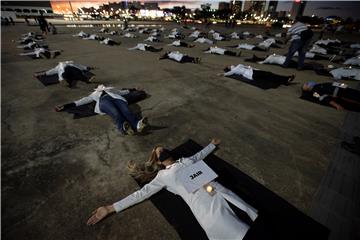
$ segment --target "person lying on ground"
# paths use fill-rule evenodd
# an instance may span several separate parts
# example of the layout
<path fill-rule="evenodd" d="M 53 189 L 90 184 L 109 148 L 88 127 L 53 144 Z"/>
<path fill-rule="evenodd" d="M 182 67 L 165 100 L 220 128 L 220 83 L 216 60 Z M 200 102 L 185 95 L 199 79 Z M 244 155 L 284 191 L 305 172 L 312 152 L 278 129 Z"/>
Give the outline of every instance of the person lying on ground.
<path fill-rule="evenodd" d="M 109 32 L 109 28 L 101 28 L 99 31 L 99 33 L 108 33 Z"/>
<path fill-rule="evenodd" d="M 153 36 L 149 36 L 149 37 L 143 40 L 146 42 L 160 42 L 160 38 L 159 40 L 158 38 Z"/>
<path fill-rule="evenodd" d="M 201 32 L 197 30 L 193 32 L 187 37 L 192 38 L 199 38 L 199 37 L 201 33 Z"/>
<path fill-rule="evenodd" d="M 109 46 L 120 45 L 121 43 L 122 42 L 117 42 L 111 39 L 111 38 L 107 38 L 99 42 L 100 44 L 111 45 Z"/>
<path fill-rule="evenodd" d="M 221 33 L 215 32 L 212 34 L 213 39 L 215 39 L 217 41 L 222 41 L 226 40 L 226 37 L 225 36 L 220 34 Z"/>
<path fill-rule="evenodd" d="M 18 45 L 17 48 L 21 48 L 25 50 L 29 50 L 37 48 L 48 48 L 48 46 L 46 45 L 41 45 L 37 42 L 30 42 L 24 45 Z"/>
<path fill-rule="evenodd" d="M 71 36 L 76 37 L 84 38 L 89 37 L 89 34 L 86 33 L 82 31 L 81 31 L 77 34 Z"/>
<path fill-rule="evenodd" d="M 103 85 L 99 85 L 94 91 L 94 92 L 87 96 L 71 103 L 56 106 L 55 110 L 59 112 L 64 110 L 67 108 L 84 105 L 95 101 L 96 103 L 94 110 L 95 113 L 102 115 L 108 115 L 112 118 L 116 125 L 118 130 L 123 134 L 133 135 L 135 131 L 141 133 L 147 124 L 147 117 L 139 118 L 129 109 L 127 101 L 123 96 L 129 93 L 132 90 L 119 90 L 112 87 L 107 87 Z"/>
<path fill-rule="evenodd" d="M 165 59 L 169 59 L 180 63 L 193 63 L 197 64 L 200 63 L 201 59 L 201 58 L 196 57 L 192 57 L 188 56 L 177 51 L 171 51 L 173 52 L 168 52 L 164 54 L 164 55 L 159 58 L 159 60 Z"/>
<path fill-rule="evenodd" d="M 220 140 L 216 139 L 212 139 L 210 144 L 194 155 L 190 157 L 183 157 L 177 160 L 173 158 L 171 151 L 166 149 L 161 146 L 156 146 L 153 150 L 149 159 L 144 166 L 130 162 L 128 165 L 131 175 L 139 179 L 151 180 L 150 182 L 134 193 L 113 204 L 100 207 L 93 211 L 86 225 L 94 225 L 111 214 L 120 212 L 147 199 L 161 190 L 165 189 L 179 196 L 185 201 L 210 240 L 229 239 L 243 239 L 250 227 L 246 222 L 237 217 L 232 208 L 230 203 L 243 211 L 250 218 L 249 224 L 254 221 L 258 216 L 258 211 L 230 190 L 226 188 L 215 180 L 200 188 L 194 192 L 188 192 L 185 188 L 178 175 L 181 170 L 204 159 L 220 144 Z M 144 170 L 146 165 L 147 172 Z"/>
<path fill-rule="evenodd" d="M 342 64 L 346 65 L 359 66 L 360 66 L 360 55 L 356 56 L 358 57 L 353 57 L 349 59 L 348 59 Z"/>
<path fill-rule="evenodd" d="M 184 39 L 185 37 L 185 36 L 178 32 L 174 32 L 170 33 L 167 37 L 166 35 L 165 38 L 174 39 Z"/>
<path fill-rule="evenodd" d="M 180 40 L 175 40 L 177 41 L 173 41 L 171 44 L 167 44 L 170 46 L 181 47 L 191 48 L 195 46 L 194 44 L 189 44 Z"/>
<path fill-rule="evenodd" d="M 302 98 L 314 100 L 324 105 L 332 106 L 338 110 L 344 110 L 344 105 L 348 103 L 360 107 L 360 91 L 349 87 L 345 84 L 337 82 L 329 83 L 324 83 L 308 82 L 302 85 Z"/>
<path fill-rule="evenodd" d="M 91 67 L 89 67 L 79 64 L 75 63 L 72 61 L 67 61 L 63 62 L 59 62 L 59 64 L 55 67 L 47 71 L 38 72 L 34 74 L 34 77 L 39 78 L 37 77 L 46 76 L 57 75 L 59 83 L 67 83 L 69 87 L 73 87 L 75 84 L 77 80 L 83 81 L 87 83 L 90 83 L 95 77 L 93 76 L 89 79 L 86 75 L 87 72 L 91 72 L 89 71 L 95 68 Z"/>
<path fill-rule="evenodd" d="M 114 35 L 118 35 L 120 33 L 117 31 L 111 31 L 107 34 Z"/>
<path fill-rule="evenodd" d="M 158 49 L 150 45 L 141 43 L 138 43 L 135 47 L 131 48 L 128 48 L 128 50 L 138 50 L 143 51 L 158 52 L 162 51 L 163 48 L 160 48 Z"/>
<path fill-rule="evenodd" d="M 43 39 L 39 39 L 32 37 L 26 37 L 24 38 L 23 38 L 17 41 L 18 43 L 23 44 L 27 44 L 31 42 L 36 42 L 38 43 L 43 42 Z"/>
<path fill-rule="evenodd" d="M 224 49 L 225 48 L 221 48 L 214 46 L 216 47 L 210 47 L 204 51 L 204 53 L 208 53 L 220 55 L 237 56 L 238 58 L 241 54 L 241 51 L 238 52 L 238 53 Z"/>
<path fill-rule="evenodd" d="M 104 37 L 100 36 L 96 34 L 91 34 L 91 35 L 87 37 L 84 37 L 81 39 L 86 40 L 95 40 L 100 41 L 104 40 Z"/>
<path fill-rule="evenodd" d="M 238 75 L 243 77 L 249 80 L 258 81 L 270 81 L 279 82 L 285 85 L 289 85 L 294 79 L 296 75 L 284 76 L 280 75 L 272 73 L 273 72 L 264 71 L 254 68 L 240 64 L 236 66 L 232 65 L 228 66 L 224 69 L 225 73 L 221 74 L 221 75 L 225 76 Z"/>
<path fill-rule="evenodd" d="M 238 33 L 234 32 L 232 33 L 228 36 L 232 39 L 240 39 L 240 35 L 239 37 Z"/>
<path fill-rule="evenodd" d="M 123 37 L 128 38 L 136 38 L 136 35 L 135 35 L 131 33 L 127 33 L 123 35 Z"/>
<path fill-rule="evenodd" d="M 194 40 L 194 42 L 201 43 L 202 43 L 211 44 L 209 45 L 213 44 L 213 41 L 209 39 L 202 37 L 200 38 L 196 38 L 198 39 Z"/>
<path fill-rule="evenodd" d="M 227 47 L 231 48 L 244 49 L 248 50 L 261 51 L 268 51 L 268 49 L 263 47 L 264 46 L 258 46 L 250 44 L 245 43 L 241 43 L 241 44 L 230 46 Z"/>
<path fill-rule="evenodd" d="M 18 55 L 23 56 L 29 56 L 34 59 L 41 59 L 39 58 L 46 59 L 55 58 L 61 54 L 62 50 L 53 50 L 51 51 L 47 49 L 43 48 L 35 48 L 33 51 L 24 53 L 21 53 Z"/>

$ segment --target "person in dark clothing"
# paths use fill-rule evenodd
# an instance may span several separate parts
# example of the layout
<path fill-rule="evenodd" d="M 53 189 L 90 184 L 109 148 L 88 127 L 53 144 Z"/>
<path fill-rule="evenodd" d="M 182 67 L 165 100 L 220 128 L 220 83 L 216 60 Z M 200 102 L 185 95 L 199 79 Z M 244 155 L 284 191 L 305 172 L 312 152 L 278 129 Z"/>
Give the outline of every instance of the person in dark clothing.
<path fill-rule="evenodd" d="M 39 18 L 38 16 L 38 21 L 40 28 L 41 32 L 42 30 L 43 35 L 46 35 L 48 31 L 49 27 L 48 28 L 48 24 L 45 18 L 41 12 L 41 14 Z"/>
<path fill-rule="evenodd" d="M 27 16 L 26 15 L 24 19 L 26 24 L 29 25 L 30 25 L 30 23 Z"/>
<path fill-rule="evenodd" d="M 15 25 L 15 23 L 12 17 L 10 15 L 9 19 L 11 24 L 14 25 Z"/>
<path fill-rule="evenodd" d="M 332 83 L 325 83 L 307 82 L 302 87 L 302 98 L 308 99 L 317 102 L 322 103 L 320 104 L 331 106 L 335 108 L 340 111 L 346 109 L 348 104 L 354 106 L 360 107 L 360 91 L 349 87 L 345 84 L 336 82 Z"/>

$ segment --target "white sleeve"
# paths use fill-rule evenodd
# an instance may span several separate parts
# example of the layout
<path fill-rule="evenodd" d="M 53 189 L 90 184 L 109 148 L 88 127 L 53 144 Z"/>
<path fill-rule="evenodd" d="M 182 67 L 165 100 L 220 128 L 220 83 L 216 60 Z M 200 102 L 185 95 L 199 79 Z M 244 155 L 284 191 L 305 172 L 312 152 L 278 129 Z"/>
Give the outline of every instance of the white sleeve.
<path fill-rule="evenodd" d="M 189 159 L 193 161 L 194 162 L 196 162 L 202 160 L 208 156 L 216 147 L 214 144 L 210 143 L 210 144 L 194 155 L 188 158 Z"/>
<path fill-rule="evenodd" d="M 234 74 L 236 74 L 235 68 L 233 68 L 233 69 L 225 73 L 224 72 L 224 76 L 230 76 Z"/>
<path fill-rule="evenodd" d="M 36 55 L 36 53 L 34 52 L 30 52 L 26 53 L 21 53 L 18 55 L 23 56 L 32 55 Z"/>
<path fill-rule="evenodd" d="M 89 67 L 79 64 L 78 64 L 72 63 L 74 64 L 69 64 L 72 65 L 77 68 L 81 70 L 87 70 L 88 68 Z"/>
<path fill-rule="evenodd" d="M 154 194 L 158 192 L 163 188 L 166 186 L 160 181 L 159 173 L 151 182 L 147 184 L 139 190 L 119 201 L 113 204 L 113 206 L 116 212 L 119 212 L 126 209 L 127 208 L 143 201 L 150 197 Z"/>
<path fill-rule="evenodd" d="M 111 89 L 111 92 L 115 93 L 121 96 L 124 95 L 128 94 L 129 92 L 130 94 L 130 90 L 125 90 Z"/>
<path fill-rule="evenodd" d="M 59 65 L 57 65 L 57 66 L 45 72 L 45 75 L 50 76 L 48 75 L 58 74 L 59 70 Z"/>
<path fill-rule="evenodd" d="M 82 98 L 74 102 L 76 106 L 79 106 L 87 104 L 93 102 L 91 101 L 95 101 L 94 100 L 91 96 L 90 94 L 89 96 Z"/>

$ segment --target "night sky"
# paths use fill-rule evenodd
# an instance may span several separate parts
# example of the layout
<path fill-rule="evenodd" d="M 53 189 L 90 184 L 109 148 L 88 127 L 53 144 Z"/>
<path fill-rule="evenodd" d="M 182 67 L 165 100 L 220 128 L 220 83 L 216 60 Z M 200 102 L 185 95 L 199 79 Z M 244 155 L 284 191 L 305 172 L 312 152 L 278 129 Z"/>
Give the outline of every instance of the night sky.
<path fill-rule="evenodd" d="M 355 19 L 360 18 L 360 1 L 308 1 L 304 14 L 310 16 L 314 14 L 321 17 L 324 17 L 332 15 L 336 15 L 344 18 L 351 17 Z M 217 9 L 220 1 L 218 0 L 207 0 L 203 1 L 185 0 L 173 0 L 171 1 L 167 0 L 162 1 L 158 1 L 160 8 L 171 8 L 174 6 L 180 6 L 184 5 L 188 8 L 194 9 L 196 8 L 200 8 L 200 5 L 206 3 L 211 3 L 211 7 Z M 101 4 L 106 3 L 109 1 L 83 0 L 78 1 L 71 1 L 72 5 L 76 8 L 82 6 L 87 6 L 85 7 L 103 5 Z M 293 1 L 279 1 L 277 11 L 290 11 Z M 68 1 L 59 2 L 55 1 L 50 1 L 55 5 L 68 5 Z M 148 1 L 149 2 L 154 2 L 154 0 L 139 0 L 142 2 Z M 117 2 L 117 0 L 110 0 L 110 2 Z M 230 2 L 229 0 L 225 0 L 225 2 Z M 56 11 L 56 8 L 53 9 Z"/>

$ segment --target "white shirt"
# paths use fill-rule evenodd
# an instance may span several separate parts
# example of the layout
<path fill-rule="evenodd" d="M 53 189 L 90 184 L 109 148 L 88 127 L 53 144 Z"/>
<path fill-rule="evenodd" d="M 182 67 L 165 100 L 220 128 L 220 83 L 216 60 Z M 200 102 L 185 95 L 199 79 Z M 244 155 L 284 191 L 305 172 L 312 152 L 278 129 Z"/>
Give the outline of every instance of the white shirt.
<path fill-rule="evenodd" d="M 313 59 L 315 57 L 315 53 L 311 52 L 306 52 L 305 54 L 305 58 Z M 294 56 L 296 56 L 294 57 L 298 56 L 298 52 L 299 51 L 295 52 Z"/>
<path fill-rule="evenodd" d="M 269 38 L 267 39 L 257 45 L 265 48 L 269 48 L 272 44 L 276 43 L 276 40 L 273 38 Z"/>
<path fill-rule="evenodd" d="M 225 73 L 224 72 L 224 76 L 239 75 L 240 75 L 250 80 L 253 80 L 252 75 L 253 77 L 253 70 L 250 66 L 246 66 L 241 64 L 236 65 L 238 66 L 231 66 L 231 70 Z"/>
<path fill-rule="evenodd" d="M 220 37 L 220 34 L 216 32 L 214 33 L 213 34 L 213 38 L 218 41 L 220 41 L 224 39 L 221 35 Z"/>
<path fill-rule="evenodd" d="M 305 24 L 300 22 L 297 22 L 291 26 L 288 30 L 287 35 L 291 35 L 291 39 L 290 41 L 301 39 L 300 34 L 303 31 L 307 30 L 308 28 Z"/>
<path fill-rule="evenodd" d="M 45 53 L 46 49 L 42 48 L 35 48 L 33 52 L 23 53 L 19 54 L 23 56 L 30 55 L 37 55 L 35 56 L 39 58 L 41 53 Z"/>
<path fill-rule="evenodd" d="M 211 48 L 207 51 L 204 52 L 207 53 L 213 53 L 221 55 L 225 55 L 224 54 L 226 50 L 227 49 L 219 48 L 215 46 L 216 47 L 209 47 Z"/>
<path fill-rule="evenodd" d="M 283 65 L 285 61 L 286 57 L 281 55 L 271 54 L 273 55 L 269 55 L 264 61 L 258 62 L 261 64 L 272 64 Z"/>
<path fill-rule="evenodd" d="M 326 49 L 321 47 L 317 45 L 313 45 L 311 49 L 308 51 L 315 53 L 319 53 L 325 55 L 327 54 L 327 50 Z"/>
<path fill-rule="evenodd" d="M 360 48 L 360 44 L 356 43 L 358 44 L 352 44 L 351 43 L 350 48 Z"/>
<path fill-rule="evenodd" d="M 333 40 L 329 39 L 326 40 L 319 40 L 314 43 L 315 44 L 319 44 L 328 45 L 330 43 L 340 43 L 342 42 L 337 39 Z"/>
<path fill-rule="evenodd" d="M 148 38 L 143 41 L 146 41 L 153 42 L 157 40 L 157 38 L 153 36 L 152 36 L 148 37 Z"/>
<path fill-rule="evenodd" d="M 85 37 L 82 39 L 87 40 L 97 40 L 95 39 L 99 36 L 95 34 L 91 34 L 89 37 Z"/>
<path fill-rule="evenodd" d="M 197 39 L 193 42 L 205 43 L 209 44 L 213 44 L 213 41 L 210 40 L 203 37 Z"/>
<path fill-rule="evenodd" d="M 342 77 L 346 78 L 350 78 L 356 80 L 360 80 L 360 69 L 352 68 L 346 68 L 340 67 L 342 68 L 333 69 L 335 70 L 330 71 L 330 74 L 332 74 L 334 78 L 338 80 L 342 78 Z"/>
<path fill-rule="evenodd" d="M 138 44 L 134 47 L 132 48 L 127 49 L 129 50 L 137 50 L 146 51 L 145 47 L 149 47 L 151 45 L 145 44 L 140 43 Z"/>
<path fill-rule="evenodd" d="M 104 87 L 100 89 L 99 87 L 92 93 L 88 96 L 80 99 L 74 102 L 76 106 L 80 106 L 83 105 L 96 101 L 94 112 L 99 114 L 101 115 L 105 115 L 105 113 L 101 112 L 99 106 L 100 98 L 103 92 L 104 91 L 113 98 L 123 100 L 121 101 L 127 102 L 125 98 L 123 97 L 122 96 L 129 93 L 129 90 L 118 90 L 114 88 L 110 87 L 108 87 L 102 86 Z"/>
<path fill-rule="evenodd" d="M 72 35 L 75 37 L 87 37 L 88 35 L 88 34 L 82 31 L 81 30 L 78 34 Z"/>
<path fill-rule="evenodd" d="M 34 42 L 30 42 L 30 43 L 24 45 L 20 45 L 16 47 L 18 48 L 31 48 L 38 43 Z"/>
<path fill-rule="evenodd" d="M 180 45 L 180 40 L 175 40 L 177 41 L 173 41 L 170 45 L 176 46 L 180 46 L 181 44 Z"/>
<path fill-rule="evenodd" d="M 282 33 L 277 33 L 279 34 L 275 34 L 275 37 L 282 37 Z"/>
<path fill-rule="evenodd" d="M 360 66 L 360 54 L 359 56 L 348 59 L 342 64 L 346 65 L 355 65 Z"/>
<path fill-rule="evenodd" d="M 189 36 L 189 37 L 194 38 L 199 38 L 197 37 L 201 34 L 200 33 L 199 31 L 195 31 L 190 35 Z"/>
<path fill-rule="evenodd" d="M 208 33 L 211 34 L 215 33 L 215 31 L 211 29 Z"/>
<path fill-rule="evenodd" d="M 234 32 L 230 34 L 230 37 L 234 39 L 239 39 L 240 38 L 236 32 Z"/>
<path fill-rule="evenodd" d="M 245 36 L 251 35 L 250 34 L 250 32 L 246 32 L 248 31 L 241 33 Z"/>
<path fill-rule="evenodd" d="M 111 38 L 107 38 L 102 41 L 100 41 L 100 44 L 106 44 L 106 45 L 110 43 L 108 42 L 113 40 Z"/>
<path fill-rule="evenodd" d="M 73 61 L 66 61 L 64 62 L 59 62 L 59 63 L 56 67 L 45 72 L 46 75 L 50 75 L 57 74 L 58 76 L 58 80 L 60 81 L 64 80 L 62 76 L 62 75 L 65 71 L 65 67 L 68 66 L 76 67 L 77 68 L 82 71 L 87 70 L 87 67 L 83 65 L 74 63 Z"/>
<path fill-rule="evenodd" d="M 263 36 L 262 35 L 259 35 L 255 36 L 255 38 L 263 39 Z"/>
<path fill-rule="evenodd" d="M 124 33 L 124 37 L 129 38 L 135 38 L 135 35 L 130 33 L 126 33 L 125 35 Z"/>
<path fill-rule="evenodd" d="M 143 201 L 147 199 L 164 188 L 173 193 L 180 196 L 190 208 L 194 216 L 206 233 L 209 240 L 242 240 L 249 228 L 247 224 L 238 219 L 227 202 L 228 201 L 248 214 L 253 221 L 257 218 L 257 210 L 248 204 L 234 193 L 215 181 L 210 184 L 215 188 L 215 194 L 211 197 L 203 187 L 193 193 L 188 193 L 185 188 L 176 176 L 176 172 L 198 161 L 202 160 L 215 149 L 215 145 L 210 144 L 192 157 L 182 158 L 177 161 L 163 170 L 159 171 L 156 177 L 142 188 L 125 198 L 113 204 L 115 211 L 120 212 L 127 208 Z"/>
<path fill-rule="evenodd" d="M 242 44 L 240 44 L 236 47 L 239 49 L 243 49 L 252 50 L 255 46 L 255 45 L 244 43 Z"/>
<path fill-rule="evenodd" d="M 185 54 L 183 54 L 178 51 L 173 51 L 169 53 L 168 56 L 169 58 L 177 61 L 180 62 L 182 58 L 184 55 Z"/>

